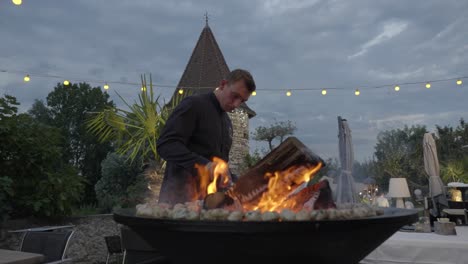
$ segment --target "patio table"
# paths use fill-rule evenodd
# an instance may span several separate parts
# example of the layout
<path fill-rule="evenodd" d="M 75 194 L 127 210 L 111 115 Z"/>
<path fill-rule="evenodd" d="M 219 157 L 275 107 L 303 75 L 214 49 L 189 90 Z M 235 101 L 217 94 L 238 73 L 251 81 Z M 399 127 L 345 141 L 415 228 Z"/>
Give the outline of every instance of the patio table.
<path fill-rule="evenodd" d="M 442 264 L 466 264 L 468 260 L 468 226 L 456 226 L 457 235 L 441 235 L 434 233 L 398 232 L 396 233 L 372 252 L 364 259 L 359 263 L 363 264 L 402 264 L 407 263 Z"/>
<path fill-rule="evenodd" d="M 45 258 L 45 256 L 40 254 L 25 252 L 12 250 L 0 249 L 0 264 L 38 264 L 43 262 Z"/>

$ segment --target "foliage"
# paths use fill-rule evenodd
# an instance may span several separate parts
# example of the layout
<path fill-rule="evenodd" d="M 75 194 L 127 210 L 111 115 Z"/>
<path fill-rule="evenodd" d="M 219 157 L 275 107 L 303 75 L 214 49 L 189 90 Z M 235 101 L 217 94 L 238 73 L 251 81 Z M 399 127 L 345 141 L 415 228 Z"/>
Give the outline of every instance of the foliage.
<path fill-rule="evenodd" d="M 395 129 L 381 132 L 378 136 L 374 154 L 375 158 L 375 163 L 376 180 L 377 184 L 385 189 L 388 187 L 388 182 L 391 177 L 406 177 L 411 188 L 422 188 L 427 185 L 427 177 L 424 172 L 423 153 L 423 139 L 424 135 L 427 131 L 425 126 L 414 126 L 408 127 L 406 126 L 402 129 Z"/>
<path fill-rule="evenodd" d="M 52 124 L 53 120 L 52 119 L 51 112 L 47 106 L 42 100 L 38 100 L 36 99 L 33 104 L 31 108 L 28 110 L 28 114 L 34 118 L 37 121 L 41 123 L 48 124 Z"/>
<path fill-rule="evenodd" d="M 73 208 L 72 215 L 75 216 L 80 216 L 93 215 L 98 214 L 102 212 L 100 208 L 95 204 L 91 203 L 92 204 L 82 204 Z"/>
<path fill-rule="evenodd" d="M 292 122 L 288 120 L 289 121 L 277 121 L 269 126 L 261 126 L 257 127 L 252 135 L 254 140 L 259 141 L 267 141 L 270 151 L 274 148 L 273 142 L 276 138 L 281 144 L 287 136 L 293 135 L 297 128 Z"/>
<path fill-rule="evenodd" d="M 125 157 L 115 153 L 109 153 L 106 158 L 102 163 L 102 178 L 96 183 L 95 188 L 96 195 L 98 202 L 98 206 L 106 212 L 110 212 L 115 206 L 120 206 L 123 201 L 127 199 L 127 189 L 136 182 L 137 175 L 142 172 L 141 163 L 130 163 Z"/>
<path fill-rule="evenodd" d="M 126 191 L 127 195 L 125 199 L 121 202 L 122 207 L 134 207 L 138 204 L 146 202 L 149 199 L 153 199 L 159 195 L 159 189 L 153 190 L 148 189 L 151 184 L 156 185 L 152 187 L 160 188 L 160 182 L 154 183 L 154 180 L 147 175 L 152 170 L 148 168 L 144 173 L 137 175 L 134 183 L 128 187 Z"/>
<path fill-rule="evenodd" d="M 362 182 L 367 179 L 370 178 L 374 178 L 375 180 L 375 176 L 377 173 L 376 163 L 375 162 L 371 160 L 366 160 L 368 161 L 361 162 L 355 161 L 353 165 L 353 175 L 354 179 L 358 182 Z"/>
<path fill-rule="evenodd" d="M 442 163 L 461 159 L 468 153 L 462 149 L 462 146 L 468 145 L 468 124 L 463 120 L 465 119 L 460 119 L 458 126 L 454 128 L 449 126 L 436 126 L 437 134 L 436 141 L 439 159 Z"/>
<path fill-rule="evenodd" d="M 90 112 L 95 112 L 114 105 L 109 99 L 109 95 L 102 91 L 100 87 L 92 87 L 86 83 L 78 83 L 66 85 L 58 83 L 54 90 L 47 95 L 46 107 L 42 101 L 36 100 L 29 112 L 34 117 L 36 121 L 58 128 L 63 138 L 61 158 L 66 162 L 74 166 L 85 179 L 85 203 L 90 203 L 95 202 L 95 197 L 94 186 L 101 176 L 100 173 L 101 169 L 100 166 L 101 162 L 112 148 L 110 143 L 102 143 L 98 141 L 97 137 L 86 131 L 85 121 L 88 117 Z"/>
<path fill-rule="evenodd" d="M 75 169 L 62 160 L 62 154 L 63 138 L 58 129 L 38 122 L 26 114 L 17 114 L 16 98 L 6 96 L 0 99 L 1 104 L 0 111 L 2 118 L 0 122 L 0 169 L 0 179 L 11 179 L 8 185 L 15 199 L 10 199 L 13 217 L 34 215 L 39 216 L 59 216 L 69 214 L 73 205 L 79 202 L 82 194 L 83 181 Z"/>
<path fill-rule="evenodd" d="M 0 120 L 4 120 L 6 118 L 16 115 L 18 109 L 17 107 L 19 104 L 16 99 L 15 97 L 8 95 L 4 95 L 4 97 L 0 99 Z"/>
<path fill-rule="evenodd" d="M 240 166 L 240 171 L 241 175 L 238 176 L 240 176 L 246 171 L 260 161 L 263 157 L 260 153 L 258 149 L 254 149 L 256 150 L 251 154 L 249 153 L 245 155 L 242 162 Z"/>
<path fill-rule="evenodd" d="M 0 223 L 5 220 L 9 218 L 9 215 L 12 209 L 11 202 L 13 198 L 13 187 L 12 189 L 13 182 L 11 178 L 6 176 L 2 176 L 4 177 L 0 177 Z"/>
<path fill-rule="evenodd" d="M 94 112 L 92 116 L 87 121 L 87 129 L 99 138 L 100 142 L 115 142 L 117 145 L 117 154 L 124 155 L 133 163 L 138 157 L 142 163 L 151 160 L 161 161 L 156 149 L 156 141 L 159 136 L 172 109 L 179 102 L 181 97 L 176 96 L 172 103 L 172 107 L 166 107 L 161 101 L 160 96 L 155 97 L 151 76 L 148 90 L 147 87 L 146 77 L 142 76 L 142 85 L 145 89 L 139 94 L 138 101 L 131 105 L 117 93 L 119 97 L 129 110 L 115 107 L 107 107 L 101 111 Z"/>
<path fill-rule="evenodd" d="M 463 158 L 458 160 L 451 160 L 447 162 L 441 166 L 441 177 L 442 179 L 446 184 L 450 182 L 461 182 L 468 183 L 468 155 Z"/>

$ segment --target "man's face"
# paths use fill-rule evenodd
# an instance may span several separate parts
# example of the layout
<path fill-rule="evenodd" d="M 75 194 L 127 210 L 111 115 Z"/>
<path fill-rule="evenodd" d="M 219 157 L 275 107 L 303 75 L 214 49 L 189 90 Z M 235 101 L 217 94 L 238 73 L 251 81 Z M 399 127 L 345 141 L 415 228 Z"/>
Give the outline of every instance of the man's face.
<path fill-rule="evenodd" d="M 219 89 L 221 90 L 219 94 L 220 94 L 219 100 L 220 104 L 224 111 L 228 112 L 232 111 L 248 100 L 251 94 L 248 90 L 243 80 L 240 80 L 233 83 L 228 83 L 225 81 L 222 82 Z"/>

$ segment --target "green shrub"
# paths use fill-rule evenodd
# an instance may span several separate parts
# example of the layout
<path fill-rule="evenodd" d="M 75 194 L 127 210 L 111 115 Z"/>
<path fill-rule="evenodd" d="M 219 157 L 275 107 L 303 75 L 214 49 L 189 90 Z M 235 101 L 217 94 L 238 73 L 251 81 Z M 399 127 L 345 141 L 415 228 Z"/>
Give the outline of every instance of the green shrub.
<path fill-rule="evenodd" d="M 101 165 L 102 169 L 102 178 L 96 183 L 95 188 L 96 195 L 98 202 L 98 206 L 105 212 L 110 212 L 116 206 L 120 207 L 127 199 L 127 189 L 137 181 L 137 176 L 142 172 L 141 163 L 137 162 L 130 163 L 127 158 L 116 153 L 109 153 Z"/>

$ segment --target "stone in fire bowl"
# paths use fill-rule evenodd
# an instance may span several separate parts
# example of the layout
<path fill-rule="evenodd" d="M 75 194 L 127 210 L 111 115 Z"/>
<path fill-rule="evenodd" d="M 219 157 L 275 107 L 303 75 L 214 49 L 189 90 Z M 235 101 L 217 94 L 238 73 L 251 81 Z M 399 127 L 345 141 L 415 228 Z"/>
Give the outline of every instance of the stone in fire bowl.
<path fill-rule="evenodd" d="M 305 221 L 283 222 L 240 222 L 218 221 L 194 221 L 147 218 L 136 216 L 134 209 L 122 209 L 114 213 L 114 220 L 132 229 L 151 245 L 159 250 L 175 263 L 271 263 L 278 260 L 284 263 L 299 263 L 303 262 L 324 264 L 329 263 L 358 263 L 402 227 L 418 221 L 418 212 L 414 210 L 391 208 L 386 208 L 383 215 L 358 219 L 346 220 Z"/>

